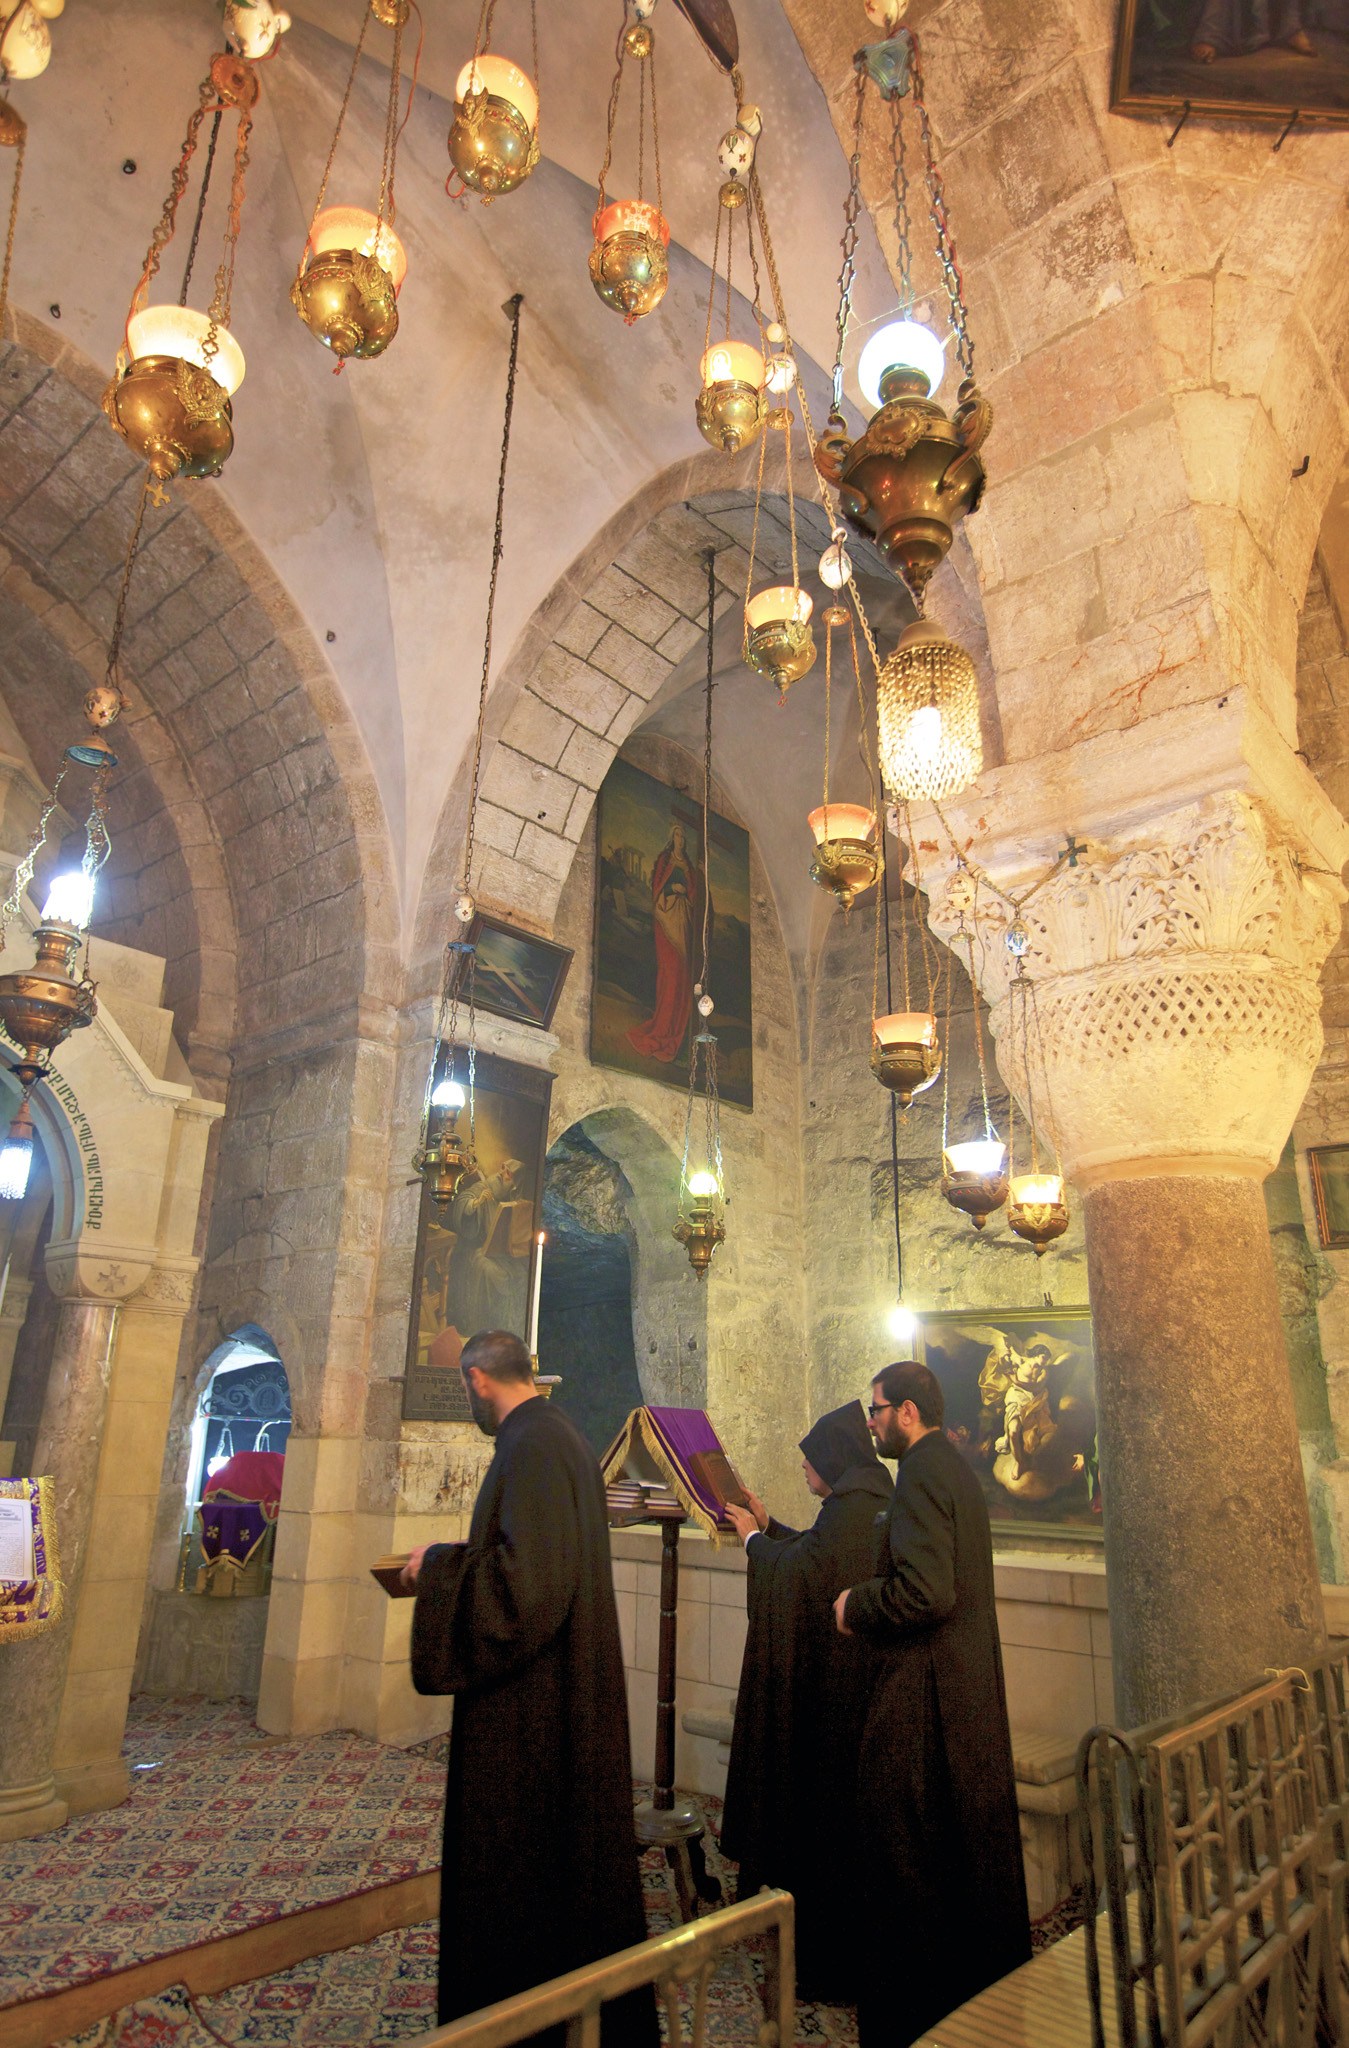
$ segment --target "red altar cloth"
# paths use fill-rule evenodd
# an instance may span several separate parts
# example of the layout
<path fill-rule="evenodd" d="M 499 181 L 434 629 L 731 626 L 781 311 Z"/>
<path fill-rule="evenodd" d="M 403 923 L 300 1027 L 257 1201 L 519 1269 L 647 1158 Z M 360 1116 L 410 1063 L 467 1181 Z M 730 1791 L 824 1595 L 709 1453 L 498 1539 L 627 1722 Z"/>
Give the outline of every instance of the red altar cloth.
<path fill-rule="evenodd" d="M 207 1480 L 204 1490 L 204 1500 L 216 1499 L 260 1504 L 268 1521 L 274 1521 L 279 1511 L 284 1465 L 284 1452 L 237 1452 Z"/>

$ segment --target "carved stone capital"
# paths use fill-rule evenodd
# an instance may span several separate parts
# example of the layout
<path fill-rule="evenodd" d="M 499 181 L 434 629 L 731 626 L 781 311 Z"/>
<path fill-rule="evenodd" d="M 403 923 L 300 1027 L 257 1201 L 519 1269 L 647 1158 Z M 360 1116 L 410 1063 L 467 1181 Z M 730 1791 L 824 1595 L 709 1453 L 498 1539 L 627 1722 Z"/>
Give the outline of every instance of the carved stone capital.
<path fill-rule="evenodd" d="M 965 960 L 960 916 L 976 924 L 975 969 L 990 1009 L 999 1067 L 1023 1108 L 1033 1095 L 1038 1124 L 1052 1127 L 1067 1174 L 1080 1183 L 1140 1172 L 1226 1171 L 1262 1175 L 1275 1165 L 1322 1049 L 1319 970 L 1338 934 L 1345 891 L 1336 877 L 1301 866 L 1265 808 L 1251 797 L 1229 792 L 1171 812 L 1129 843 L 1107 847 L 1091 842 L 1029 897 L 1019 917 L 1029 936 L 1023 967 L 1032 984 L 1029 1083 L 1019 997 L 1010 994 L 1018 963 L 1004 941 L 1014 908 L 948 860 L 930 876 L 930 925 Z M 998 869 L 976 844 L 970 853 L 1002 884 Z M 1032 881 L 1019 875 L 1007 892 L 1021 898 Z"/>
<path fill-rule="evenodd" d="M 120 1304 L 144 1285 L 157 1258 L 153 1246 L 121 1245 L 87 1233 L 78 1238 L 49 1242 L 46 1254 L 46 1271 L 51 1290 L 60 1299 Z"/>

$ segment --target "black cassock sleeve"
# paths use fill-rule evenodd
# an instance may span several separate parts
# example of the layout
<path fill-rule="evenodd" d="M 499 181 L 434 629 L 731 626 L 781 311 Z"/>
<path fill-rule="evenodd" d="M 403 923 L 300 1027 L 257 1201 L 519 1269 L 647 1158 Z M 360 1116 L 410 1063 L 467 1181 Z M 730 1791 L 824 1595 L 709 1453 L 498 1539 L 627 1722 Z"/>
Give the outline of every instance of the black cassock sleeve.
<path fill-rule="evenodd" d="M 940 1477 L 923 1467 L 905 1472 L 905 1462 L 900 1464 L 889 1525 L 890 1573 L 852 1587 L 844 1613 L 850 1632 L 879 1642 L 945 1621 L 954 1611 L 956 1551 L 954 1501 Z"/>
<path fill-rule="evenodd" d="M 568 1619 L 582 1568 L 580 1518 L 571 1475 L 537 1437 L 523 1436 L 502 1461 L 493 1509 L 477 1542 L 430 1546 L 419 1575 L 412 1627 L 411 1664 L 414 1687 L 422 1694 L 457 1694 L 498 1683 L 524 1668 L 552 1641 Z"/>

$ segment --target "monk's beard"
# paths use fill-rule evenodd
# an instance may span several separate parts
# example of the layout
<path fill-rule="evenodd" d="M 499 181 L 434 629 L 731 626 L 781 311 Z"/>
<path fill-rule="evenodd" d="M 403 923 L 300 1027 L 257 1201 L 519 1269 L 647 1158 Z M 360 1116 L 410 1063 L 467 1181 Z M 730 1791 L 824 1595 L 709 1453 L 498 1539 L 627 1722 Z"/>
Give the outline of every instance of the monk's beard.
<path fill-rule="evenodd" d="M 473 1420 L 480 1430 L 488 1437 L 495 1437 L 498 1430 L 497 1418 L 487 1401 L 477 1394 L 472 1387 L 466 1384 L 465 1389 Z"/>

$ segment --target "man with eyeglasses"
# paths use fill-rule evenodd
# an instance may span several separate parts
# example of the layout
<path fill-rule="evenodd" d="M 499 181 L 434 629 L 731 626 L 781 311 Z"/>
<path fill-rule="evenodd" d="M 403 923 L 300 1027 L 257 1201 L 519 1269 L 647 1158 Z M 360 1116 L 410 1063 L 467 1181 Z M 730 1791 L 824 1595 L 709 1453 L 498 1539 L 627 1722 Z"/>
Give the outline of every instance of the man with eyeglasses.
<path fill-rule="evenodd" d="M 858 2010 L 863 2048 L 898 2048 L 1030 1957 L 1027 1902 L 994 1594 L 991 1531 L 979 1479 L 945 1434 L 943 1390 L 929 1368 L 912 1361 L 890 1365 L 873 1381 L 868 1423 L 881 1456 L 899 1460 L 893 1501 L 881 1525 L 876 1576 L 840 1593 L 833 1606 L 837 1628 L 868 1643 L 876 1663 L 860 1755 L 865 1889 L 871 1923 L 903 1931 L 904 1963 L 897 1971 L 884 1944 L 870 1946 Z"/>

